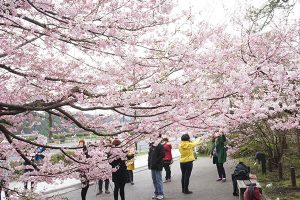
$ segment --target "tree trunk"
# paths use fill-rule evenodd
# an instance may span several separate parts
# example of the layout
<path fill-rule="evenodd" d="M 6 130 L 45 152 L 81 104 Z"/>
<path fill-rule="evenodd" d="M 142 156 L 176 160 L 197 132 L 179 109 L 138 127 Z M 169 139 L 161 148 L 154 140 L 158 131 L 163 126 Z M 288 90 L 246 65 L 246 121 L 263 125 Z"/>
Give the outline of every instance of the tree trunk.
<path fill-rule="evenodd" d="M 48 136 L 49 140 L 52 140 L 53 136 L 52 130 L 51 130 L 53 126 L 53 121 L 52 114 L 50 114 L 48 115 L 49 127 L 48 131 L 49 130 Z"/>
<path fill-rule="evenodd" d="M 278 168 L 278 176 L 279 180 L 282 180 L 283 178 L 283 168 L 282 163 L 279 163 Z"/>
<path fill-rule="evenodd" d="M 300 129 L 297 129 L 296 133 L 297 141 L 297 148 L 298 146 L 297 150 L 298 148 L 298 153 L 300 153 Z"/>
<path fill-rule="evenodd" d="M 267 164 L 268 162 L 268 168 L 269 172 L 272 172 L 273 171 L 273 167 L 272 160 L 273 159 L 269 158 Z"/>

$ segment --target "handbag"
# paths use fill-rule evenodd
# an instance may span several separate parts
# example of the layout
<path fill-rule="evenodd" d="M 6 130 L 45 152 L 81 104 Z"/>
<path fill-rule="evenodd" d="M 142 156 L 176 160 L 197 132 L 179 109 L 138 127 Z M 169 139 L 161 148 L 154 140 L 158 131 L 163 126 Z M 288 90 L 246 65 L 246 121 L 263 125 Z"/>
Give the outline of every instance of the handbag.
<path fill-rule="evenodd" d="M 193 154 L 195 159 L 197 159 L 198 155 L 197 156 L 197 152 L 194 151 Z"/>

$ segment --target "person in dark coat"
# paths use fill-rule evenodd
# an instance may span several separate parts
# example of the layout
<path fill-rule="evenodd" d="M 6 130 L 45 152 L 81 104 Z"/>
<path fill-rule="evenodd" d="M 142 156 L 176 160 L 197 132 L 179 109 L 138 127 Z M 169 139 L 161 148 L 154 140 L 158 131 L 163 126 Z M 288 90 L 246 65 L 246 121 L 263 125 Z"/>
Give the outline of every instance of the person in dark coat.
<path fill-rule="evenodd" d="M 128 181 L 129 179 L 127 169 L 126 162 L 120 158 L 114 160 L 110 163 L 112 166 L 112 167 L 117 169 L 117 171 L 113 172 L 112 175 L 112 180 L 114 183 L 114 200 L 118 200 L 118 196 L 120 192 L 120 194 L 121 200 L 125 200 L 125 190 L 124 192 L 125 185 Z M 112 145 L 116 147 L 120 145 L 121 143 L 121 141 L 117 139 L 115 139 L 112 143 Z"/>
<path fill-rule="evenodd" d="M 163 185 L 162 178 L 163 160 L 165 153 L 164 149 L 160 141 L 156 141 L 155 143 L 150 143 L 150 147 L 148 157 L 148 168 L 151 169 L 152 178 L 155 191 L 154 192 L 154 196 L 151 198 L 154 199 L 162 199 L 164 198 Z"/>
<path fill-rule="evenodd" d="M 219 177 L 217 180 L 218 181 L 226 182 L 226 175 L 225 171 L 224 166 L 223 166 L 226 161 L 227 157 L 227 151 L 225 146 L 226 138 L 224 134 L 216 136 L 214 136 L 212 142 L 212 146 L 211 157 L 213 157 L 213 164 L 216 164 Z"/>

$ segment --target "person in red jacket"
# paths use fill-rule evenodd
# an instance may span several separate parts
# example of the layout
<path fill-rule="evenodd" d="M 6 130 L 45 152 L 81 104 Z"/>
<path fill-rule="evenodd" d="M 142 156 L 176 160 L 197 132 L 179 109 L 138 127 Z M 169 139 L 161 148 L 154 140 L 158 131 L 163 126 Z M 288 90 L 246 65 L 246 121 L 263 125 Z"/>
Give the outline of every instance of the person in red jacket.
<path fill-rule="evenodd" d="M 163 159 L 163 166 L 166 172 L 165 180 L 164 183 L 169 182 L 171 182 L 171 172 L 170 165 L 171 165 L 173 161 L 172 154 L 172 145 L 167 142 L 169 142 L 168 138 L 164 138 L 163 141 L 163 146 L 165 151 L 165 155 Z"/>

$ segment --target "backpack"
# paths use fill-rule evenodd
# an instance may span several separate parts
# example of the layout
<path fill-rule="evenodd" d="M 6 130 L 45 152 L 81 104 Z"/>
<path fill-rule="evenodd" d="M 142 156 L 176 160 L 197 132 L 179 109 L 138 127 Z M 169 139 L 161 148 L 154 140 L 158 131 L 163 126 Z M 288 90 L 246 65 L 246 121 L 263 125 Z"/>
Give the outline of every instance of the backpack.
<path fill-rule="evenodd" d="M 245 170 L 241 170 L 235 173 L 234 174 L 234 179 L 237 180 L 248 180 L 249 178 L 249 172 Z"/>
<path fill-rule="evenodd" d="M 250 171 L 249 167 L 244 164 L 245 163 L 240 162 L 236 167 L 233 174 L 233 178 L 236 180 L 247 180 L 249 179 L 249 175 Z"/>
<path fill-rule="evenodd" d="M 256 184 L 250 184 L 246 189 L 246 191 L 244 193 L 244 200 L 262 200 L 262 196 L 260 192 L 259 188 L 256 187 Z"/>

